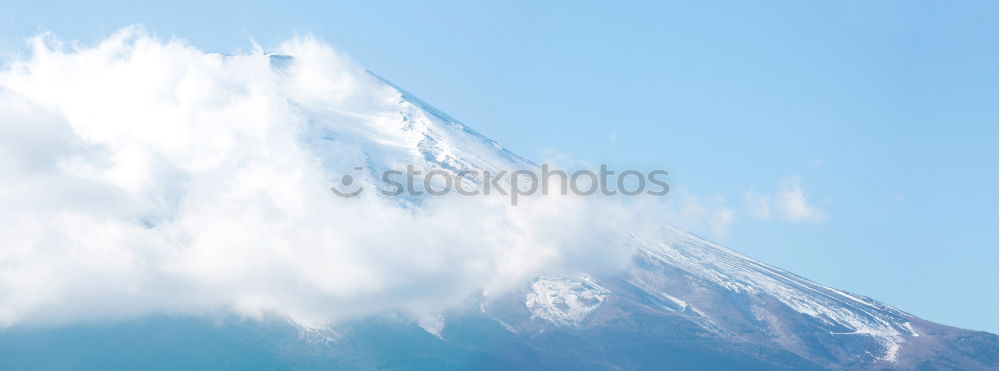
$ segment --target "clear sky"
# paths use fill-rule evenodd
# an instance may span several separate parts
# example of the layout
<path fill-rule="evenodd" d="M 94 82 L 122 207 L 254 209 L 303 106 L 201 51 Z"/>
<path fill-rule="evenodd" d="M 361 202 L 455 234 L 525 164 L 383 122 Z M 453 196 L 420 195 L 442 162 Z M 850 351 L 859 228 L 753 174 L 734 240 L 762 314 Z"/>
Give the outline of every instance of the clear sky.
<path fill-rule="evenodd" d="M 691 1 L 592 5 L 575 2 L 476 4 L 469 2 L 253 2 L 176 1 L 140 6 L 127 2 L 5 2 L 0 7 L 0 52 L 6 56 L 23 50 L 23 39 L 43 31 L 86 42 L 98 40 L 122 26 L 139 23 L 161 36 L 178 36 L 207 51 L 232 52 L 251 49 L 251 38 L 266 48 L 297 34 L 313 34 L 352 56 L 354 60 L 524 156 L 540 161 L 556 156 L 621 168 L 669 168 L 678 205 L 694 231 L 759 259 L 827 285 L 870 296 L 927 319 L 955 326 L 997 332 L 998 201 L 997 8 L 996 1 L 754 1 Z"/>

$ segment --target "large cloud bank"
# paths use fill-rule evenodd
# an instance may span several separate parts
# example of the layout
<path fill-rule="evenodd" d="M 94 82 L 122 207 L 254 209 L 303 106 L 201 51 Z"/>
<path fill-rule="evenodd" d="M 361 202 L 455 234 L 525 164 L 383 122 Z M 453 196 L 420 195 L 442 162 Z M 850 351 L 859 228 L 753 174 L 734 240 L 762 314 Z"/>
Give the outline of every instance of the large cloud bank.
<path fill-rule="evenodd" d="M 392 94 L 361 69 L 325 45 L 307 37 L 288 41 L 275 51 L 296 56 L 299 68 L 276 71 L 261 50 L 232 58 L 203 52 L 181 40 L 163 40 L 129 27 L 94 45 L 65 44 L 46 34 L 31 40 L 31 53 L 20 59 L 6 61 L 0 75 L 0 325 L 66 322 L 164 313 L 192 315 L 226 313 L 255 318 L 278 316 L 309 325 L 384 313 L 422 314 L 441 311 L 470 300 L 512 289 L 542 271 L 614 268 L 617 254 L 608 248 L 616 220 L 626 221 L 629 213 L 601 201 L 557 198 L 508 207 L 506 200 L 437 198 L 417 209 L 407 209 L 377 197 L 342 199 L 328 191 L 331 176 L 323 165 L 327 153 L 317 153 L 304 133 L 309 120 L 300 107 L 321 105 L 331 112 L 363 113 L 384 104 Z"/>

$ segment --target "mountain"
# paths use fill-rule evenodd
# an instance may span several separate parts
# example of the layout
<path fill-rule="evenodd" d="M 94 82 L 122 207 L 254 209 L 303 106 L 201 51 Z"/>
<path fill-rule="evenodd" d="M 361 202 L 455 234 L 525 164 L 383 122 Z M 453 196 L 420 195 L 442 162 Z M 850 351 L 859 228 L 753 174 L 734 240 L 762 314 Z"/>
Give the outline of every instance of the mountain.
<path fill-rule="evenodd" d="M 344 322 L 327 327 L 304 327 L 278 319 L 249 321 L 232 318 L 154 317 L 107 324 L 82 324 L 60 327 L 16 327 L 0 332 L 0 366 L 6 369 L 119 368 L 171 369 L 631 369 L 734 370 L 814 369 L 989 370 L 998 368 L 998 335 L 954 328 L 927 321 L 869 298 L 828 287 L 766 264 L 663 223 L 654 228 L 623 229 L 609 241 L 630 256 L 626 269 L 610 272 L 554 272 L 534 278 L 518 290 L 496 296 L 472 298 L 463 306 L 441 313 L 428 313 L 417 320 L 389 315 Z M 329 169 L 342 169 L 363 162 L 363 186 L 374 189 L 378 173 L 405 164 L 417 164 L 425 171 L 532 169 L 536 166 L 405 91 L 377 77 L 397 98 L 391 111 L 375 119 L 358 119 L 350 111 L 304 112 L 314 118 L 308 130 L 309 145 L 327 157 Z M 294 62 L 294 58 L 272 54 L 272 67 L 279 70 Z M 365 158 L 344 158 L 338 147 L 360 148 Z M 417 208 L 425 199 L 413 196 L 402 200 L 398 207 Z"/>

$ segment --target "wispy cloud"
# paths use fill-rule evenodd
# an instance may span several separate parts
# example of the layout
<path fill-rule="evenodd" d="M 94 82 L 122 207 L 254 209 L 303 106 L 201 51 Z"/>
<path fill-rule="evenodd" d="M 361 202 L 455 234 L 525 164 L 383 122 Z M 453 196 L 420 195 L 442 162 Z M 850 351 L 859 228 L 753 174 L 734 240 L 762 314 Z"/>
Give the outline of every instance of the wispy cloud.
<path fill-rule="evenodd" d="M 806 222 L 817 223 L 827 221 L 827 214 L 817 206 L 811 203 L 808 194 L 802 189 L 801 180 L 798 176 L 792 176 L 785 179 L 780 183 L 779 188 L 776 192 L 765 194 L 757 194 L 753 192 L 746 192 L 746 201 L 749 214 L 755 218 L 763 220 L 775 218 L 789 222 Z"/>
<path fill-rule="evenodd" d="M 722 195 L 704 196 L 681 189 L 673 191 L 666 202 L 658 205 L 661 208 L 657 214 L 659 218 L 672 225 L 693 233 L 716 238 L 724 238 L 728 236 L 730 228 L 737 218 L 737 213 Z"/>

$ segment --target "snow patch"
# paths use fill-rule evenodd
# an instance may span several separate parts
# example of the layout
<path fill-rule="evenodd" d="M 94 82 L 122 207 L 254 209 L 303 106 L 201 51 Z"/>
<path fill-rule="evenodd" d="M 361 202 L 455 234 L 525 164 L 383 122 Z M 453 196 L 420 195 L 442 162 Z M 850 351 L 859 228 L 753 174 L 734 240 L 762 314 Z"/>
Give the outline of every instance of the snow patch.
<path fill-rule="evenodd" d="M 444 327 L 445 323 L 444 319 L 442 314 L 438 313 L 432 313 L 421 316 L 418 320 L 418 325 L 427 332 L 439 338 L 442 338 L 441 333 Z"/>
<path fill-rule="evenodd" d="M 343 336 L 328 326 L 320 326 L 310 327 L 298 325 L 299 334 L 298 335 L 300 339 L 310 344 L 326 344 L 331 343 L 341 338 Z"/>
<path fill-rule="evenodd" d="M 559 326 L 577 327 L 585 320 L 587 316 L 599 307 L 610 293 L 610 291 L 598 285 L 588 276 L 582 276 L 581 279 L 548 277 L 540 277 L 531 284 L 531 291 L 527 294 L 525 304 L 532 314 L 532 318 L 541 318 Z"/>
<path fill-rule="evenodd" d="M 681 309 L 679 310 L 684 310 L 687 306 L 687 305 L 686 301 L 680 299 L 665 293 L 662 293 L 663 296 L 675 304 Z"/>

